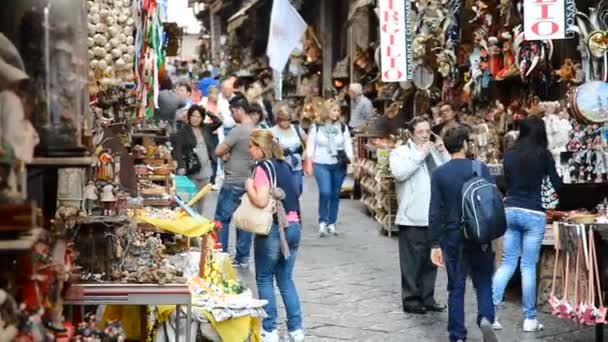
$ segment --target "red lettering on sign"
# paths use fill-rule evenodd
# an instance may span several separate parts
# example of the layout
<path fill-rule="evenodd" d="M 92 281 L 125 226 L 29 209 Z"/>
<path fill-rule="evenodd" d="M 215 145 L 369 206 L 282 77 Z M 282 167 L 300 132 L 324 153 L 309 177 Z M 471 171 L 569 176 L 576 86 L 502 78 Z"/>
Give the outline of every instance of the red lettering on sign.
<path fill-rule="evenodd" d="M 547 36 L 555 34 L 559 29 L 559 25 L 554 22 L 546 20 L 541 20 L 543 21 L 538 21 L 534 23 L 531 27 L 531 29 L 536 35 L 543 36 Z"/>
<path fill-rule="evenodd" d="M 393 80 L 397 80 L 401 79 L 403 75 L 404 75 L 402 71 L 395 69 L 389 69 L 391 70 L 386 70 L 383 74 L 384 78 L 389 81 Z"/>

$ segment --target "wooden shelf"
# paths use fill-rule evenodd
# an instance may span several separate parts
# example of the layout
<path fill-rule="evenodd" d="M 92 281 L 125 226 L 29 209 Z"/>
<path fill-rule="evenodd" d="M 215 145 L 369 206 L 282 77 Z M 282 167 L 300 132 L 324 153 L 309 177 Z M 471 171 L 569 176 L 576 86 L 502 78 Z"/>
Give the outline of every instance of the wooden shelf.
<path fill-rule="evenodd" d="M 107 224 L 118 223 L 128 223 L 131 219 L 127 216 L 122 215 L 118 216 L 87 216 L 79 217 L 75 220 L 77 224 L 88 224 L 103 223 Z"/>
<path fill-rule="evenodd" d="M 34 234 L 24 235 L 17 239 L 11 240 L 0 240 L 0 251 L 4 253 L 8 251 L 26 251 L 32 248 L 32 247 L 37 240 L 38 236 Z"/>
<path fill-rule="evenodd" d="M 88 155 L 87 157 L 35 157 L 31 162 L 26 165 L 31 166 L 38 166 L 61 167 L 89 167 L 93 165 L 94 159 Z"/>

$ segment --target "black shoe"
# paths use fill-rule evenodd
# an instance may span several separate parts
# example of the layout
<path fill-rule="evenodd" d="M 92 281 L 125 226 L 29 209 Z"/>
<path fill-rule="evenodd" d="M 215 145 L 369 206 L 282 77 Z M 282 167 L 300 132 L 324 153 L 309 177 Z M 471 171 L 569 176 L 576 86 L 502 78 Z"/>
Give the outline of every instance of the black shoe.
<path fill-rule="evenodd" d="M 435 312 L 444 312 L 447 308 L 447 306 L 442 304 L 438 304 L 436 303 L 432 305 L 425 305 L 425 309 L 428 311 Z"/>
<path fill-rule="evenodd" d="M 427 313 L 427 309 L 423 306 L 421 305 L 417 305 L 419 306 L 404 306 L 403 308 L 404 312 L 408 313 L 417 314 L 425 314 Z"/>

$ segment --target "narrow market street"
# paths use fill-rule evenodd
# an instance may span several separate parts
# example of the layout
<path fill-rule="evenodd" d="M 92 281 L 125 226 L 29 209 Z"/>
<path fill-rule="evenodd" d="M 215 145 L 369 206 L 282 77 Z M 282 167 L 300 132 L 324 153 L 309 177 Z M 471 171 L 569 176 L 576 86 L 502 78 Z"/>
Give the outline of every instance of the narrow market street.
<path fill-rule="evenodd" d="M 295 271 L 295 277 L 303 307 L 307 341 L 447 341 L 447 313 L 420 315 L 407 314 L 402 311 L 400 300 L 400 283 L 397 238 L 380 235 L 376 221 L 364 213 L 363 205 L 357 200 L 343 199 L 340 207 L 339 236 L 319 239 L 316 229 L 317 191 L 314 179 L 307 178 L 302 199 L 302 207 L 304 230 Z M 523 333 L 521 326 L 522 316 L 520 303 L 510 300 L 500 314 L 504 330 L 497 333 L 500 342 L 552 341 L 583 342 L 594 341 L 594 328 L 584 328 L 569 321 L 555 318 L 546 314 L 539 314 L 539 319 L 545 326 L 544 331 L 537 333 Z M 469 341 L 481 341 L 481 334 L 475 326 L 476 303 L 472 286 L 470 282 L 466 298 L 467 325 L 469 332 Z M 438 272 L 436 299 L 441 303 L 447 303 L 446 276 L 444 269 Z M 253 264 L 248 271 L 239 271 L 240 276 L 251 288 L 255 288 Z M 210 199 L 207 204 L 209 215 L 215 206 L 215 201 Z M 284 323 L 284 311 L 281 305 L 279 313 Z"/>

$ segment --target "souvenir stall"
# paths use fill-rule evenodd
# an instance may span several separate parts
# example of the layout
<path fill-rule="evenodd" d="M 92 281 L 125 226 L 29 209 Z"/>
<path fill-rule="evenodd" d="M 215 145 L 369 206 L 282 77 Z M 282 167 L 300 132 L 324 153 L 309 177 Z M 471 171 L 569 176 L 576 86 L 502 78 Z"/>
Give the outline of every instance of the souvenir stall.
<path fill-rule="evenodd" d="M 1 340 L 118 340 L 129 339 L 167 341 L 169 335 L 192 341 L 200 334 L 213 341 L 243 339 L 257 332 L 264 303 L 254 299 L 252 293 L 238 282 L 228 256 L 220 252 L 214 236 L 215 224 L 192 209 L 193 205 L 210 191 L 209 187 L 199 191 L 173 174 L 175 167 L 165 129 L 152 121 L 158 74 L 163 59 L 162 52 L 151 41 L 163 33 L 152 25 L 159 20 L 161 2 L 79 1 L 61 0 L 51 5 L 26 1 L 9 1 L 6 12 L 2 12 L 0 62 L 0 107 L 2 139 L 0 158 L 1 182 L 0 211 L 5 219 L 0 228 L 0 274 Z"/>

